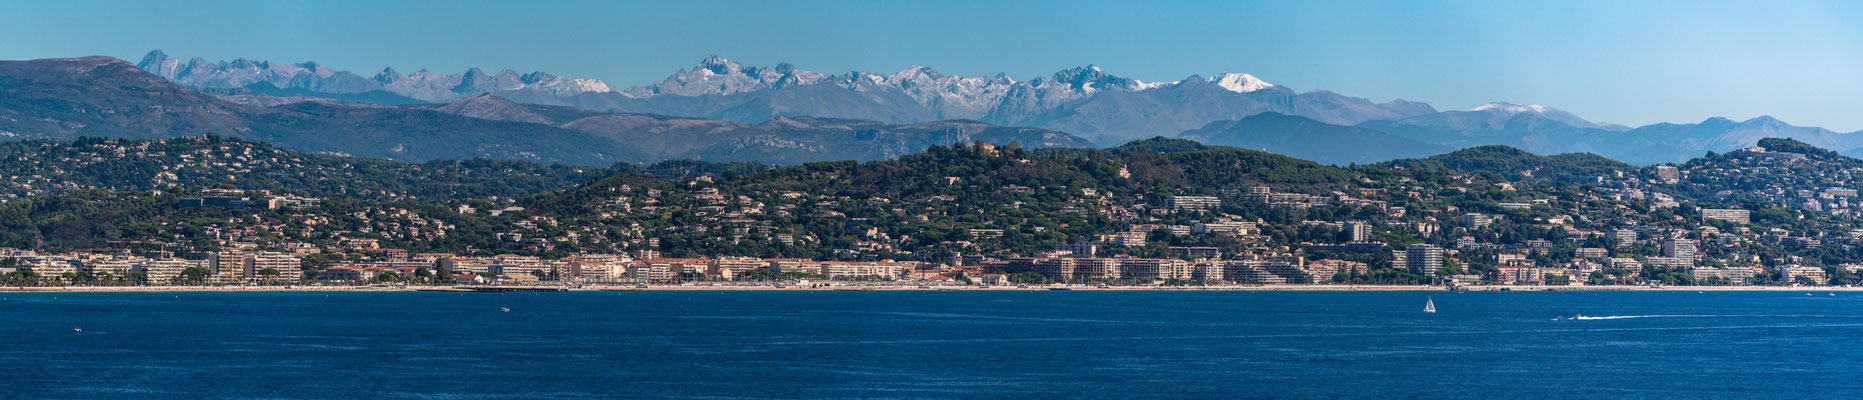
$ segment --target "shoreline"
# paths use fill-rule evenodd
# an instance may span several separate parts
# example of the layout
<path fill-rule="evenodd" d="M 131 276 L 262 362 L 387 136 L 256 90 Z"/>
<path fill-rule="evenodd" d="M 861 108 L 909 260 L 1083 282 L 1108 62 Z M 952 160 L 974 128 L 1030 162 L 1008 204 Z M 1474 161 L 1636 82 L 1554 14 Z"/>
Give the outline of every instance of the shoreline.
<path fill-rule="evenodd" d="M 1516 292 L 1581 291 L 1645 291 L 1750 292 L 1754 291 L 1811 292 L 1863 291 L 1863 287 L 1713 286 L 1467 286 L 1459 288 L 1435 286 L 1387 285 L 1290 285 L 1158 286 L 1033 286 L 1025 287 L 1003 286 L 982 287 L 972 286 L 939 286 L 921 287 L 914 285 L 808 287 L 668 285 L 651 285 L 644 288 L 631 286 L 584 286 L 567 288 L 572 292 L 604 291 L 613 292 L 636 291 L 964 291 L 1334 291 L 1407 291 L 1424 292 L 1433 291 Z M 251 292 L 407 292 L 426 291 L 466 293 L 475 291 L 469 287 L 445 286 L 368 287 L 362 286 L 74 286 L 70 287 L 0 287 L 0 293 L 164 293 L 197 292 L 232 293 Z M 507 288 L 563 288 L 559 286 L 501 286 Z"/>

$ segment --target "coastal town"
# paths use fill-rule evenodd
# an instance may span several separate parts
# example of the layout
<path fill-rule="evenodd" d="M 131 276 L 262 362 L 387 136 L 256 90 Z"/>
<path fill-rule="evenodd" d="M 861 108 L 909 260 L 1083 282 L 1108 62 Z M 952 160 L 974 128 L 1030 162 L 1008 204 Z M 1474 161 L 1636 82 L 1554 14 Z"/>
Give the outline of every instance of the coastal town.
<path fill-rule="evenodd" d="M 12 287 L 196 286 L 547 285 L 583 287 L 736 283 L 775 285 L 1025 286 L 1200 287 L 1347 284 L 1443 286 L 1613 287 L 1657 285 L 1849 285 L 1857 283 L 1863 260 L 1847 260 L 1863 229 L 1855 224 L 1858 196 L 1853 179 L 1863 168 L 1811 154 L 1754 147 L 1723 155 L 1719 162 L 1617 169 L 1555 181 L 1458 174 L 1357 170 L 1346 185 L 1324 175 L 1313 184 L 1237 186 L 1181 195 L 1121 185 L 1133 178 L 1134 160 L 1105 161 L 1109 182 L 1088 186 L 983 183 L 981 177 L 950 175 L 915 183 L 901 196 L 776 189 L 749 183 L 731 184 L 708 174 L 668 180 L 636 175 L 600 180 L 554 198 L 420 203 L 329 200 L 303 190 L 196 189 L 170 184 L 165 191 L 108 194 L 102 199 L 147 207 L 160 218 L 119 225 L 111 240 L 78 240 L 66 245 L 0 249 L 0 280 Z M 1034 162 L 1025 152 L 981 144 L 948 148 L 937 158 L 882 163 Z M 1783 173 L 1799 179 L 1771 179 L 1752 189 L 1697 193 L 1714 182 Z M 847 163 L 798 167 L 800 173 L 836 180 L 854 178 Z M 1310 169 L 1316 175 L 1345 170 Z M 1536 169 L 1513 172 L 1531 178 Z"/>

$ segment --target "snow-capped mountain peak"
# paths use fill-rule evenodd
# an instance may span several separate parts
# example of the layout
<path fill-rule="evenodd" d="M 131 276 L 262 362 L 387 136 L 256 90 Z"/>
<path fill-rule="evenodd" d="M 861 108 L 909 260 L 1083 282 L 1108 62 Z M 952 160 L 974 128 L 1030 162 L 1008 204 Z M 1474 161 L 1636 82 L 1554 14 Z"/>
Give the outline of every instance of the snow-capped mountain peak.
<path fill-rule="evenodd" d="M 1558 110 L 1542 105 L 1522 105 L 1504 102 L 1494 102 L 1470 109 L 1469 111 L 1484 111 L 1495 110 L 1510 113 L 1543 113 L 1556 112 Z"/>
<path fill-rule="evenodd" d="M 706 71 L 713 75 L 728 75 L 735 74 L 742 70 L 741 64 L 722 58 L 717 55 L 710 55 L 699 64 L 695 71 L 700 70 Z"/>
<path fill-rule="evenodd" d="M 1036 89 L 1059 94 L 1064 93 L 1063 97 L 1075 98 L 1103 90 L 1139 90 L 1143 88 L 1143 83 L 1135 79 L 1120 77 L 1106 73 L 1096 64 L 1059 71 L 1049 78 L 1040 78 L 1029 81 L 1028 84 Z"/>
<path fill-rule="evenodd" d="M 1275 85 L 1263 81 L 1249 74 L 1224 73 L 1216 76 L 1212 79 L 1218 86 L 1231 91 L 1239 93 L 1246 93 L 1269 88 Z"/>
<path fill-rule="evenodd" d="M 1181 81 L 1161 82 L 1148 82 L 1138 81 L 1135 90 L 1145 90 L 1175 85 L 1182 83 L 1184 81 L 1180 80 Z"/>
<path fill-rule="evenodd" d="M 423 70 L 411 75 L 402 75 L 392 68 L 385 68 L 370 79 L 347 71 L 333 69 L 315 62 L 279 63 L 241 59 L 213 62 L 198 58 L 182 63 L 159 49 L 147 54 L 137 67 L 186 86 L 222 89 L 236 89 L 263 82 L 278 88 L 295 88 L 324 93 L 341 94 L 383 91 L 414 99 L 433 102 L 449 102 L 487 92 L 513 90 L 534 90 L 556 96 L 569 96 L 589 92 L 616 92 L 613 87 L 599 80 L 562 77 L 539 72 L 522 75 L 508 69 L 495 74 L 488 74 L 476 67 L 461 75 L 439 75 Z"/>
<path fill-rule="evenodd" d="M 148 53 L 137 65 L 140 68 L 160 76 L 167 77 L 173 76 L 179 69 L 181 65 L 180 60 L 172 59 L 162 50 L 157 49 Z"/>
<path fill-rule="evenodd" d="M 1487 113 L 1497 113 L 1510 117 L 1514 117 L 1524 114 L 1529 114 L 1575 127 L 1590 128 L 1595 128 L 1615 131 L 1628 130 L 1628 127 L 1612 124 L 1603 124 L 1591 122 L 1571 113 L 1543 105 L 1525 105 L 1503 102 L 1494 102 L 1470 109 L 1468 112 Z"/>
<path fill-rule="evenodd" d="M 712 54 L 704 59 L 694 68 L 677 72 L 660 83 L 630 88 L 621 92 L 632 97 L 641 98 L 662 95 L 696 96 L 709 95 L 728 95 L 737 93 L 819 83 L 827 79 L 827 75 L 811 71 L 800 70 L 787 63 L 781 63 L 774 67 L 746 67 L 741 64 Z"/>

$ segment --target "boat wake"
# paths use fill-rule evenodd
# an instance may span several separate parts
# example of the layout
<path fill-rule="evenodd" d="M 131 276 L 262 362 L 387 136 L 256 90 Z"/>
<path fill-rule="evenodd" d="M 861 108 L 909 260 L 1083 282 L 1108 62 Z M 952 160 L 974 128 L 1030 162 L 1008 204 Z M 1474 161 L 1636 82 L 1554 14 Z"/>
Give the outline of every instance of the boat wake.
<path fill-rule="evenodd" d="M 1632 315 L 1610 316 L 1589 316 L 1580 315 L 1572 317 L 1565 317 L 1555 318 L 1555 320 L 1607 320 L 1653 318 L 1855 318 L 1850 316 L 1822 315 Z"/>
<path fill-rule="evenodd" d="M 1727 317 L 1741 317 L 1736 315 L 1635 315 L 1613 316 L 1582 316 L 1568 318 L 1574 320 L 1604 320 L 1627 319 L 1650 318 L 1704 318 Z"/>

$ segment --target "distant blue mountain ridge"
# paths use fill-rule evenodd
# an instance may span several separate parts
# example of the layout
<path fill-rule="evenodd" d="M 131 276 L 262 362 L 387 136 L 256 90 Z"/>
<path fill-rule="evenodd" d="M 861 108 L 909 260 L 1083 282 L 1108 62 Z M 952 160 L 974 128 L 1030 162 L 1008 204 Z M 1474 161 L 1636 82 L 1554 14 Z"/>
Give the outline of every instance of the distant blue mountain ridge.
<path fill-rule="evenodd" d="M 136 67 L 180 84 L 210 93 L 241 96 L 248 102 L 272 108 L 294 103 L 257 97 L 325 98 L 344 102 L 434 108 L 490 94 L 500 100 L 531 106 L 562 106 L 602 113 L 644 114 L 704 119 L 767 127 L 766 122 L 856 120 L 905 125 L 955 120 L 1065 132 L 1105 147 L 1154 136 L 1176 137 L 1287 154 L 1329 164 L 1364 163 L 1421 156 L 1483 145 L 1505 145 L 1538 154 L 1591 153 L 1635 164 L 1679 162 L 1710 152 L 1723 152 L 1753 145 L 1761 137 L 1791 138 L 1847 154 L 1863 154 L 1863 135 L 1792 125 L 1767 116 L 1741 121 L 1713 118 L 1693 124 L 1658 124 L 1636 127 L 1597 123 L 1546 106 L 1494 103 L 1468 110 L 1440 111 L 1425 103 L 1397 100 L 1380 103 L 1321 90 L 1300 92 L 1244 74 L 1226 73 L 1167 82 L 1147 82 L 1116 76 L 1092 66 L 1067 69 L 1048 76 L 1020 80 L 1005 76 L 951 76 L 917 65 L 892 74 L 861 72 L 827 75 L 780 64 L 774 67 L 753 67 L 712 56 L 657 83 L 621 89 L 598 80 L 504 70 L 491 74 L 475 68 L 460 74 L 442 75 L 423 70 L 406 76 L 391 68 L 369 77 L 308 62 L 292 64 L 243 60 L 216 62 L 172 59 L 158 50 L 148 54 Z M 784 158 L 823 147 L 773 142 L 746 133 L 736 140 L 787 148 Z M 654 142 L 677 142 L 687 139 L 651 137 Z M 500 120 L 499 115 L 487 114 L 473 117 Z M 808 158 L 835 158 L 833 153 Z"/>

